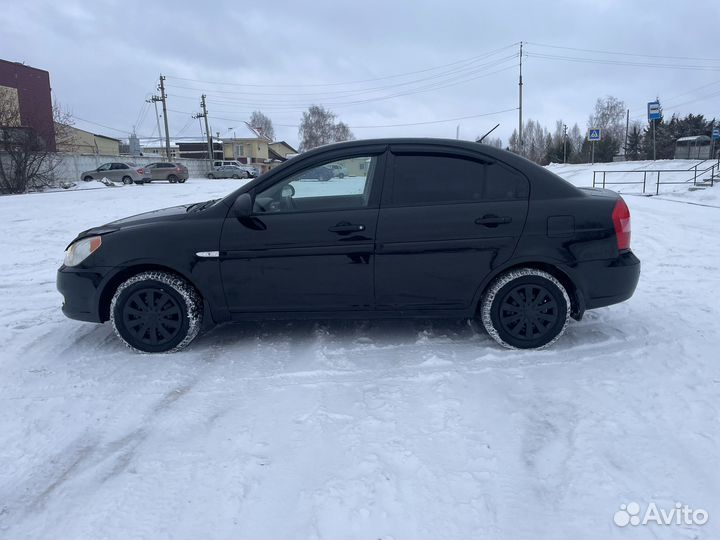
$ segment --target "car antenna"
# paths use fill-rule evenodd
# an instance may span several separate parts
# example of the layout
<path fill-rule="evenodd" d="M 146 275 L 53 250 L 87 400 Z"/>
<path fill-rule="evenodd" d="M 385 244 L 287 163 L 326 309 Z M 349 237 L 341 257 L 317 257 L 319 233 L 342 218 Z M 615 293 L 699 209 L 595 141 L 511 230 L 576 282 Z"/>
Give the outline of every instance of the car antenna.
<path fill-rule="evenodd" d="M 501 125 L 498 122 L 492 129 L 486 133 L 481 137 L 477 138 L 475 142 L 477 143 L 481 143 L 484 139 L 498 127 Z"/>

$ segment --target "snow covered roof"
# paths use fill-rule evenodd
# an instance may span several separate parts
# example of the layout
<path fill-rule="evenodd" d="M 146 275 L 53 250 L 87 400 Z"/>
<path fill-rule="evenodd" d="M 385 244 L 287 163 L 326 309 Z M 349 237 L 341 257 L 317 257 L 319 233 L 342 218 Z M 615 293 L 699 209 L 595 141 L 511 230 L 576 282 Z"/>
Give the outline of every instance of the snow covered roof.
<path fill-rule="evenodd" d="M 712 140 L 708 136 L 704 135 L 700 135 L 696 136 L 692 136 L 682 137 L 677 139 L 677 142 L 698 141 L 708 141 Z"/>

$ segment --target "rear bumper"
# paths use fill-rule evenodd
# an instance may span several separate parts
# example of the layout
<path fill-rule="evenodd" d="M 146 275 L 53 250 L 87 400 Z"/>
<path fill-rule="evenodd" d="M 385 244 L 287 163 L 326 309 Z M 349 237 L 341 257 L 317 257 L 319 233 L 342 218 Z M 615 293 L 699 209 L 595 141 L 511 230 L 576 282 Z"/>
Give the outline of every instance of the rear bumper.
<path fill-rule="evenodd" d="M 69 268 L 64 265 L 57 271 L 56 287 L 63 297 L 62 311 L 69 318 L 82 321 L 93 322 L 102 322 L 99 312 L 99 292 L 106 276 L 111 269 L 94 267 L 91 271 L 77 268 Z"/>
<path fill-rule="evenodd" d="M 640 261 L 631 250 L 620 254 L 616 259 L 579 263 L 576 269 L 577 283 L 582 291 L 585 309 L 593 309 L 619 303 L 628 299 L 633 295 L 639 280 L 641 265 Z"/>

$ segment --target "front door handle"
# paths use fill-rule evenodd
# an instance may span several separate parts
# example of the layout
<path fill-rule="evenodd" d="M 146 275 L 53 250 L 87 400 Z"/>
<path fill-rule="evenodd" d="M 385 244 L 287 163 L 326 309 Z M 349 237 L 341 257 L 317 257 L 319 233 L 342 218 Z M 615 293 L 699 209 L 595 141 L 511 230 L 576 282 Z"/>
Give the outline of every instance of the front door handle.
<path fill-rule="evenodd" d="M 339 234 L 347 234 L 355 232 L 359 232 L 365 230 L 365 226 L 361 224 L 353 224 L 346 222 L 341 222 L 336 225 L 329 228 L 328 231 L 333 232 Z"/>
<path fill-rule="evenodd" d="M 475 221 L 475 224 L 482 225 L 489 227 L 497 227 L 498 225 L 511 223 L 512 221 L 511 217 L 507 216 L 486 215 L 481 218 L 477 218 Z"/>

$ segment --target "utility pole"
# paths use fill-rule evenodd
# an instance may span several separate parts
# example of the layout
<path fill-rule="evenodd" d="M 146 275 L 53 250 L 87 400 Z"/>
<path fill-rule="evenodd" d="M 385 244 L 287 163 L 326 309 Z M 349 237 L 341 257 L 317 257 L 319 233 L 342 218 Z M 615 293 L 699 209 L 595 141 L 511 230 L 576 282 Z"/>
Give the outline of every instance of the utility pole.
<path fill-rule="evenodd" d="M 211 167 L 212 165 L 212 161 L 214 157 L 212 141 L 212 136 L 209 128 L 208 121 L 208 114 L 206 106 L 206 96 L 204 93 L 201 97 L 201 104 L 202 112 L 192 116 L 195 118 L 204 118 L 205 127 L 205 131 L 207 138 L 207 145 L 208 157 Z"/>
<path fill-rule="evenodd" d="M 161 140 L 162 136 L 161 132 L 159 116 L 157 106 L 157 102 L 161 100 L 160 96 L 154 95 L 150 97 L 152 98 L 146 100 L 147 103 L 153 103 L 155 109 L 157 125 L 158 133 L 158 142 Z"/>
<path fill-rule="evenodd" d="M 566 163 L 567 157 L 567 125 L 563 124 L 564 131 L 563 138 L 563 163 Z"/>
<path fill-rule="evenodd" d="M 168 160 L 172 159 L 171 158 L 170 151 L 170 144 L 168 123 L 167 110 L 167 106 L 166 102 L 167 98 L 164 87 L 164 83 L 165 77 L 162 75 L 160 75 L 160 80 L 158 89 L 160 90 L 160 101 L 162 102 L 164 123 L 165 131 L 165 139 L 166 155 Z"/>
<path fill-rule="evenodd" d="M 627 162 L 628 135 L 629 131 L 629 115 L 630 111 L 631 110 L 627 109 L 626 118 L 626 125 L 625 138 L 624 151 L 625 159 Z"/>
<path fill-rule="evenodd" d="M 456 140 L 459 140 L 460 125 L 458 124 L 456 128 Z"/>
<path fill-rule="evenodd" d="M 524 146 L 523 141 L 523 121 L 522 106 L 523 92 L 522 69 L 522 58 L 523 44 L 521 40 L 520 44 L 519 65 L 519 114 L 518 137 L 518 141 L 519 151 L 520 155 L 523 155 Z"/>
<path fill-rule="evenodd" d="M 657 160 L 656 159 L 656 120 L 652 120 L 653 134 L 653 161 Z"/>

